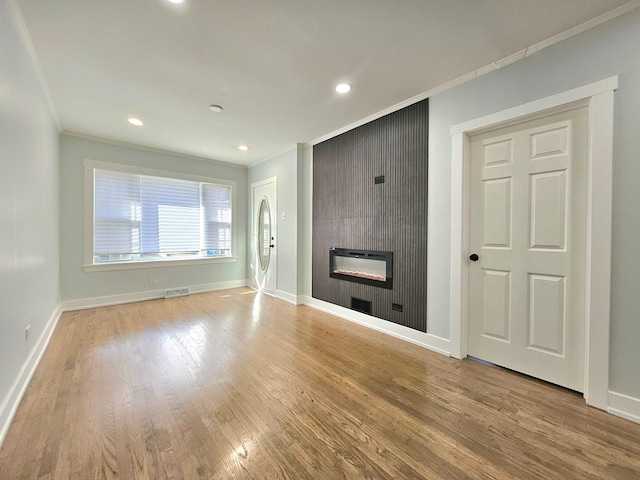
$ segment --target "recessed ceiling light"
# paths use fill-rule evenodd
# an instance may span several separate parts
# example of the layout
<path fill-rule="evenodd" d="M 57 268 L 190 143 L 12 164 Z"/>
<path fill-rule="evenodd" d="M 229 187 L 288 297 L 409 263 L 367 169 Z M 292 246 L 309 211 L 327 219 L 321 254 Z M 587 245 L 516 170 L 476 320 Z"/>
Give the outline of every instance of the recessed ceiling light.
<path fill-rule="evenodd" d="M 242 151 L 247 151 L 249 150 L 248 146 L 244 145 L 240 145 L 239 144 L 238 149 Z"/>
<path fill-rule="evenodd" d="M 223 107 L 222 106 L 213 104 L 214 105 L 210 105 L 209 108 L 212 112 L 214 112 L 218 113 L 223 111 Z"/>
<path fill-rule="evenodd" d="M 338 93 L 346 93 L 350 91 L 352 87 L 350 84 L 346 83 L 342 83 L 338 85 L 337 85 L 335 89 Z"/>
<path fill-rule="evenodd" d="M 181 4 L 184 3 L 185 0 L 167 0 L 171 3 L 177 4 Z"/>
<path fill-rule="evenodd" d="M 129 123 L 135 126 L 142 126 L 144 125 L 142 121 L 139 119 L 135 117 L 129 117 L 128 120 Z"/>

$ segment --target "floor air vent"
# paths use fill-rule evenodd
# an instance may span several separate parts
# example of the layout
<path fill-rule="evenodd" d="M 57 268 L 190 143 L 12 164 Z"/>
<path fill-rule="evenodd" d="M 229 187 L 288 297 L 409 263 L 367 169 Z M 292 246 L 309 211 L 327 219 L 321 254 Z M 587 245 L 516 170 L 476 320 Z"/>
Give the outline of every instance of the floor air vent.
<path fill-rule="evenodd" d="M 181 288 L 177 289 L 173 289 L 165 290 L 165 298 L 171 298 L 190 295 L 190 293 L 188 288 Z"/>

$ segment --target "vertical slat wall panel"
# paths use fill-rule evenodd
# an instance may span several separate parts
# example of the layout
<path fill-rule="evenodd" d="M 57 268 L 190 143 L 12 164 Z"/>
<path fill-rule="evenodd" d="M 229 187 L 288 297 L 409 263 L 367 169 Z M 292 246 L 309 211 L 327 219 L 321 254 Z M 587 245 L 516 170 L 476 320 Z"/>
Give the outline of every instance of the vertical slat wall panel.
<path fill-rule="evenodd" d="M 314 146 L 313 151 L 313 259 L 312 294 L 315 298 L 350 308 L 352 296 L 371 301 L 374 316 L 421 331 L 426 332 L 427 221 L 428 127 L 428 100 L 424 100 Z M 329 251 L 330 247 L 394 251 L 393 290 L 329 278 Z M 392 311 L 392 303 L 403 304 L 403 313 Z M 374 184 L 374 177 L 385 175 L 385 184 Z"/>

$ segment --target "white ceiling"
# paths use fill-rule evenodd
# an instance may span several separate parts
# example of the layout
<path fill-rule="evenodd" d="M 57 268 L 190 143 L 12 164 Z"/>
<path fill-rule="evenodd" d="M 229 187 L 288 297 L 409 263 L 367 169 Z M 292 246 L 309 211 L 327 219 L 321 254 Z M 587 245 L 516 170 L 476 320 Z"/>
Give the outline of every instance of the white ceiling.
<path fill-rule="evenodd" d="M 210 159 L 246 165 L 277 155 L 299 143 L 312 141 L 589 21 L 626 4 L 628 0 L 191 0 L 177 6 L 164 0 L 16 0 L 40 63 L 62 130 Z M 342 80 L 353 84 L 352 93 L 340 96 L 333 87 Z M 146 125 L 138 128 L 126 123 L 129 115 L 139 116 Z M 222 104 L 224 113 L 211 113 L 209 104 Z M 247 153 L 236 150 L 242 142 L 251 148 Z"/>

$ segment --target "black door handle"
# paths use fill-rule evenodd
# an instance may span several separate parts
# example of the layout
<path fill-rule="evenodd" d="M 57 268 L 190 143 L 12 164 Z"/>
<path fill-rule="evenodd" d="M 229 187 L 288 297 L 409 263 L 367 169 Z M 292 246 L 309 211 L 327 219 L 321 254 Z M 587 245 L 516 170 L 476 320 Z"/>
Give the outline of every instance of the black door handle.
<path fill-rule="evenodd" d="M 478 255 L 474 253 L 469 256 L 469 260 L 475 262 L 479 260 L 479 256 Z"/>

